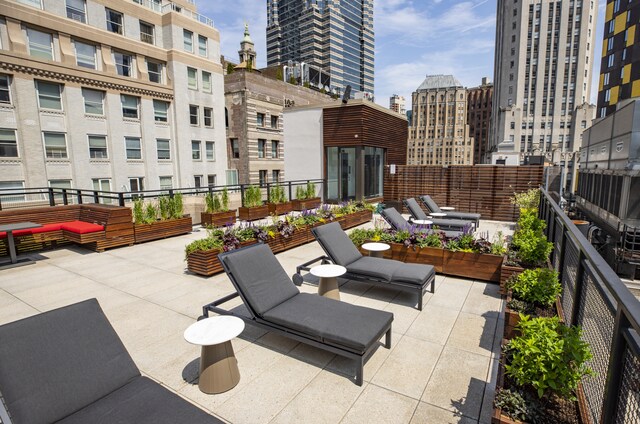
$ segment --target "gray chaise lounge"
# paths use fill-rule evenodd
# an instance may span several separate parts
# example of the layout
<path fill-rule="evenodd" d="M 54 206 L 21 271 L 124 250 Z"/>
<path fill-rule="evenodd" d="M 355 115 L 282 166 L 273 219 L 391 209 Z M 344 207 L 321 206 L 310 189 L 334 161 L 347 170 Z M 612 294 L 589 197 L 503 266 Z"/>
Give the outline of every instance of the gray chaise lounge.
<path fill-rule="evenodd" d="M 142 376 L 116 333 L 105 316 L 95 298 L 0 326 L 0 388 L 7 409 L 0 403 L 0 417 L 4 424 L 78 423 L 162 424 L 189 423 L 218 423 L 222 422 L 150 379 Z"/>
<path fill-rule="evenodd" d="M 475 221 L 477 227 L 482 214 L 477 213 L 464 212 L 454 211 L 443 211 L 433 199 L 428 195 L 424 195 L 419 197 L 421 201 L 430 212 L 446 212 L 448 218 L 455 219 L 468 220 Z"/>
<path fill-rule="evenodd" d="M 345 267 L 347 271 L 343 278 L 381 285 L 391 285 L 404 290 L 415 291 L 418 295 L 418 310 L 422 310 L 424 293 L 428 285 L 432 293 L 434 292 L 435 272 L 433 266 L 428 265 L 405 263 L 395 260 L 363 256 L 353 244 L 347 235 L 341 228 L 339 223 L 336 222 L 313 228 L 311 231 L 325 252 L 327 256 L 314 259 L 298 267 L 298 273 L 302 270 L 308 270 L 312 263 L 328 259 L 334 263 Z"/>
<path fill-rule="evenodd" d="M 406 229 L 410 227 L 414 226 L 420 229 L 430 230 L 432 226 L 430 225 L 426 226 L 411 223 L 406 220 L 395 208 L 391 207 L 383 210 L 380 213 L 384 220 L 395 230 L 399 230 Z M 459 231 L 438 229 L 437 231 L 444 232 L 447 237 L 451 238 L 456 237 L 463 233 Z M 435 221 L 427 217 L 428 220 Z M 435 223 L 432 225 L 436 225 Z M 435 229 L 432 231 L 436 231 Z"/>
<path fill-rule="evenodd" d="M 301 293 L 291 280 L 267 245 L 259 244 L 220 254 L 218 257 L 237 292 L 227 296 L 203 307 L 203 313 L 206 317 L 210 311 L 220 314 L 235 315 L 249 323 L 303 343 L 358 361 L 355 384 L 362 385 L 364 362 L 379 345 L 380 338 L 386 334 L 385 347 L 389 349 L 391 342 L 391 325 L 394 317 L 392 313 L 354 305 L 308 293 Z M 250 316 L 222 309 L 218 307 L 239 295 L 242 299 Z"/>

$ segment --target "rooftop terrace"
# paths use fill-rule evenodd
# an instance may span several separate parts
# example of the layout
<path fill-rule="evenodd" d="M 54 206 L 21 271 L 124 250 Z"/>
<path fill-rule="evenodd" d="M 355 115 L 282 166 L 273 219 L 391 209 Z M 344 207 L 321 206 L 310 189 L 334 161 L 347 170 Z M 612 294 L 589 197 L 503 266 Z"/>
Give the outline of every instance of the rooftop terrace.
<path fill-rule="evenodd" d="M 496 284 L 437 275 L 435 294 L 426 293 L 424 310 L 417 311 L 415 294 L 348 281 L 340 289 L 343 301 L 394 313 L 392 349 L 385 349 L 381 344 L 365 365 L 363 386 L 359 387 L 352 380 L 356 366 L 344 358 L 250 326 L 233 342 L 241 375 L 240 383 L 230 391 L 216 395 L 205 395 L 197 387 L 199 347 L 186 343 L 183 331 L 201 315 L 203 305 L 234 291 L 225 274 L 204 278 L 187 273 L 183 247 L 190 241 L 204 237 L 205 231 L 195 231 L 190 235 L 96 253 L 75 246 L 33 254 L 36 264 L 0 271 L 0 325 L 89 298 L 97 298 L 109 319 L 142 372 L 220 418 L 233 423 L 325 422 L 359 423 L 490 422 L 503 322 L 500 315 L 503 305 Z M 315 242 L 276 255 L 290 276 L 296 266 L 324 253 Z M 510 232 L 510 224 L 483 220 L 478 230 Z M 315 293 L 317 289 L 312 281 L 301 286 L 303 292 Z"/>

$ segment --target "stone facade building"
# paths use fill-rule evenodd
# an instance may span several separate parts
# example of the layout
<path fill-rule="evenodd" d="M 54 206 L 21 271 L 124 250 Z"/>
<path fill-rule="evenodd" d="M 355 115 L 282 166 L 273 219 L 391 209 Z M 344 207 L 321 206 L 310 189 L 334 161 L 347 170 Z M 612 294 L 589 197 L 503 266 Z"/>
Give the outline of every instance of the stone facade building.
<path fill-rule="evenodd" d="M 197 13 L 194 3 L 188 0 L 135 2 L 124 0 L 73 0 L 5 0 L 0 5 L 0 188 L 51 186 L 55 187 L 120 191 L 203 186 L 209 183 L 225 184 L 226 156 L 224 117 L 223 71 L 220 62 L 220 37 L 211 20 Z"/>
<path fill-rule="evenodd" d="M 428 75 L 423 82 L 412 95 L 412 117 L 409 132 L 407 159 L 407 165 L 437 165 L 441 166 L 456 165 L 469 165 L 473 163 L 474 140 L 470 136 L 467 121 L 467 91 L 458 80 L 451 75 Z"/>
<path fill-rule="evenodd" d="M 404 115 L 406 115 L 405 99 L 404 96 L 396 95 L 398 94 L 393 94 L 390 98 L 390 103 L 389 108 L 397 113 Z"/>
<path fill-rule="evenodd" d="M 473 164 L 479 164 L 489 162 L 486 154 L 489 147 L 489 135 L 491 120 L 493 84 L 488 82 L 488 78 L 483 78 L 480 86 L 468 89 L 467 120 L 469 127 L 469 135 L 474 138 L 474 147 Z"/>

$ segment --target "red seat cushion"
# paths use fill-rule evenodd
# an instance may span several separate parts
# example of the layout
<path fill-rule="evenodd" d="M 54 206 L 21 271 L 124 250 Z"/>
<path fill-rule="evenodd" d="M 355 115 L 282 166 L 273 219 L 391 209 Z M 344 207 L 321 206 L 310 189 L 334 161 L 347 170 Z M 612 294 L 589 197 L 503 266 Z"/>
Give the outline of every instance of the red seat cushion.
<path fill-rule="evenodd" d="M 82 221 L 73 221 L 69 222 L 65 222 L 61 224 L 62 230 L 73 232 L 79 234 L 83 234 L 95 232 L 102 231 L 104 230 L 104 226 L 97 224 L 90 223 Z"/>
<path fill-rule="evenodd" d="M 41 227 L 29 229 L 19 230 L 13 231 L 14 236 L 20 236 L 34 234 L 61 230 L 61 223 L 55 223 L 53 224 L 45 224 Z M 6 232 L 0 232 L 0 238 L 6 238 Z"/>

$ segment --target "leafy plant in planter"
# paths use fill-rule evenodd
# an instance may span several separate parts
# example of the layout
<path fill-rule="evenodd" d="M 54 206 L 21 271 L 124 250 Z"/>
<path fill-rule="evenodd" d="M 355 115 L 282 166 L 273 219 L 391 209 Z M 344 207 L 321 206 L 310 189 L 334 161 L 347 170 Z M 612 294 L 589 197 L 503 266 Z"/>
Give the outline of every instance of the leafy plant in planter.
<path fill-rule="evenodd" d="M 244 196 L 244 206 L 249 208 L 254 207 L 262 206 L 263 202 L 262 201 L 262 193 L 260 187 L 256 186 L 250 186 L 245 189 Z"/>
<path fill-rule="evenodd" d="M 494 402 L 494 406 L 501 409 L 503 414 L 508 416 L 511 420 L 519 420 L 527 422 L 536 422 L 541 412 L 529 393 L 510 389 L 498 388 L 496 391 Z"/>
<path fill-rule="evenodd" d="M 273 204 L 279 204 L 286 203 L 287 199 L 284 188 L 283 186 L 275 186 L 270 189 L 269 200 L 269 202 Z"/>
<path fill-rule="evenodd" d="M 222 208 L 220 198 L 218 194 L 207 193 L 205 196 L 205 209 L 206 213 L 217 213 L 222 212 Z"/>
<path fill-rule="evenodd" d="M 553 248 L 553 244 L 547 240 L 543 232 L 546 227 L 546 222 L 537 217 L 537 210 L 528 209 L 520 211 L 522 212 L 517 224 L 517 229 L 514 234 L 510 245 L 510 249 L 515 260 L 520 263 L 528 267 L 535 267 L 546 263 Z"/>
<path fill-rule="evenodd" d="M 134 224 L 147 224 L 156 221 L 156 211 L 154 206 L 151 202 L 146 205 L 146 207 L 144 202 L 140 197 L 134 201 L 133 214 Z"/>
<path fill-rule="evenodd" d="M 527 269 L 512 280 L 509 285 L 515 298 L 531 304 L 537 304 L 544 307 L 548 307 L 552 306 L 562 291 L 562 287 L 559 281 L 557 271 L 546 268 L 538 268 L 536 269 Z"/>
<path fill-rule="evenodd" d="M 296 186 L 296 200 L 306 200 L 307 198 L 307 192 L 305 188 L 305 187 L 300 186 Z"/>
<path fill-rule="evenodd" d="M 157 221 L 158 209 L 153 203 L 147 203 L 145 207 L 145 212 L 144 221 L 140 223 L 148 224 L 152 223 L 156 221 Z"/>
<path fill-rule="evenodd" d="M 219 193 L 207 193 L 204 198 L 205 202 L 205 211 L 201 215 L 201 221 L 203 225 L 219 226 L 232 225 L 236 222 L 235 210 L 230 212 L 229 207 L 229 197 L 228 190 L 225 186 L 220 195 Z"/>
<path fill-rule="evenodd" d="M 316 197 L 316 188 L 315 183 L 309 181 L 308 183 L 307 181 L 305 199 L 311 199 Z"/>

